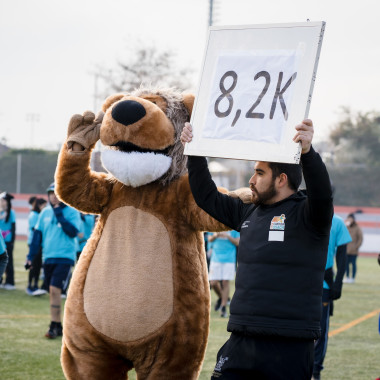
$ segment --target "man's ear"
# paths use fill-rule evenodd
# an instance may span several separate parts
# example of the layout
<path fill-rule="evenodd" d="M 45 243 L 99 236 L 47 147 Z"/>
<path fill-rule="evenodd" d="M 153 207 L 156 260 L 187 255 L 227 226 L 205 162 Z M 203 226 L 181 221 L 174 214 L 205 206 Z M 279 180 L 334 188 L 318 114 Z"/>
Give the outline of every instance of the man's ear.
<path fill-rule="evenodd" d="M 288 185 L 288 178 L 286 174 L 285 173 L 281 173 L 278 177 L 279 181 L 278 182 L 279 186 L 282 187 L 286 185 Z"/>
<path fill-rule="evenodd" d="M 183 102 L 186 108 L 189 113 L 189 116 L 191 116 L 194 103 L 195 97 L 193 94 L 187 93 L 185 94 L 183 94 Z"/>

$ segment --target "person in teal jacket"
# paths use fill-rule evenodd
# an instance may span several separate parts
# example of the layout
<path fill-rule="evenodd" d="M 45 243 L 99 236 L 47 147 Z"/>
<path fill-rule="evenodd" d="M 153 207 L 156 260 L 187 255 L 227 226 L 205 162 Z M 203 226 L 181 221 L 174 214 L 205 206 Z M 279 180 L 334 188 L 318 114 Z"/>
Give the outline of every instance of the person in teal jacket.
<path fill-rule="evenodd" d="M 55 188 L 54 183 L 47 188 L 49 203 L 39 215 L 33 234 L 33 238 L 30 247 L 25 267 L 30 269 L 34 257 L 42 246 L 43 263 L 45 278 L 45 286 L 49 288 L 51 323 L 49 329 L 45 335 L 48 338 L 52 339 L 62 335 L 61 312 L 61 295 L 62 291 L 65 287 L 70 275 L 71 269 L 74 265 L 76 258 L 76 237 L 78 233 L 80 225 L 80 213 L 76 210 L 66 205 L 59 201 L 55 194 Z"/>
<path fill-rule="evenodd" d="M 5 271 L 6 278 L 4 283 L 1 277 L 0 283 L 0 287 L 7 290 L 12 290 L 16 289 L 15 284 L 14 274 L 13 255 L 13 251 L 16 234 L 16 216 L 14 210 L 12 210 L 12 206 L 11 201 L 14 197 L 10 193 L 4 192 L 0 194 L 0 228 L 6 245 L 8 256 L 8 262 Z"/>
<path fill-rule="evenodd" d="M 92 233 L 93 229 L 95 225 L 95 216 L 90 214 L 86 214 L 80 213 L 81 218 L 81 222 L 80 231 L 78 238 L 79 242 L 79 249 L 77 253 L 77 259 L 79 259 L 80 255 L 84 248 L 88 240 Z"/>
<path fill-rule="evenodd" d="M 42 198 L 30 197 L 29 203 L 32 207 L 31 211 L 28 218 L 28 238 L 27 243 L 29 248 L 32 241 L 34 229 L 37 223 L 39 214 L 45 206 L 46 208 L 47 201 Z M 39 289 L 38 283 L 42 266 L 42 249 L 34 256 L 32 266 L 28 275 L 28 285 L 25 292 L 29 295 L 35 295 L 36 290 Z"/>
<path fill-rule="evenodd" d="M 346 252 L 347 246 L 352 240 L 348 230 L 342 218 L 334 214 L 330 231 L 328 250 L 323 287 L 322 304 L 321 331 L 321 336 L 315 343 L 314 355 L 313 380 L 320 380 L 320 374 L 323 369 L 323 364 L 327 349 L 328 341 L 329 321 L 332 314 L 333 302 L 337 300 L 341 297 L 343 279 L 346 268 Z M 334 279 L 333 267 L 334 265 L 334 258 L 336 262 L 337 272 Z"/>
<path fill-rule="evenodd" d="M 6 245 L 0 229 L 0 277 L 2 276 L 6 268 L 8 260 Z"/>

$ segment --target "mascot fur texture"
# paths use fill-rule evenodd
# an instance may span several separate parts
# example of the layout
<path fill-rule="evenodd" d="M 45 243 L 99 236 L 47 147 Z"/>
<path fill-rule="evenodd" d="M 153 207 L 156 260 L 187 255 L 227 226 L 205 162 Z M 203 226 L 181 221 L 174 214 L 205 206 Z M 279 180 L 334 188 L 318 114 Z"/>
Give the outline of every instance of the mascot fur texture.
<path fill-rule="evenodd" d="M 193 95 L 184 95 L 170 89 L 139 89 L 129 94 L 118 94 L 108 97 L 102 107 L 103 112 L 96 119 L 92 112 L 72 116 L 68 129 L 68 137 L 61 150 L 56 173 L 57 192 L 61 200 L 83 212 L 100 214 L 100 218 L 81 256 L 73 275 L 65 307 L 63 340 L 61 362 L 66 378 L 73 380 L 127 379 L 129 370 L 134 367 L 139 380 L 197 379 L 204 356 L 209 329 L 210 296 L 202 231 L 220 231 L 229 229 L 208 215 L 197 206 L 192 196 L 186 172 L 186 159 L 179 139 L 184 123 L 189 120 L 194 100 Z M 91 171 L 89 164 L 92 149 L 99 138 L 108 149 L 101 155 L 108 174 Z M 83 151 L 76 151 L 75 146 L 80 146 Z"/>

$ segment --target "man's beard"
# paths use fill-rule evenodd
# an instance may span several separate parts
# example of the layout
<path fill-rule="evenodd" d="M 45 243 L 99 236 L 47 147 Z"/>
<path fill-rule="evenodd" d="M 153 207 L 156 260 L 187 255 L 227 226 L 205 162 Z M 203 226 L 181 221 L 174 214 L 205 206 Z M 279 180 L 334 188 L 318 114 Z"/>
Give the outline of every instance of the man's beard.
<path fill-rule="evenodd" d="M 262 192 L 258 192 L 256 188 L 253 186 L 251 186 L 251 190 L 253 190 L 252 196 L 252 200 L 255 205 L 267 204 L 268 201 L 277 195 L 277 190 L 276 192 L 274 181 L 273 181 L 267 190 Z"/>

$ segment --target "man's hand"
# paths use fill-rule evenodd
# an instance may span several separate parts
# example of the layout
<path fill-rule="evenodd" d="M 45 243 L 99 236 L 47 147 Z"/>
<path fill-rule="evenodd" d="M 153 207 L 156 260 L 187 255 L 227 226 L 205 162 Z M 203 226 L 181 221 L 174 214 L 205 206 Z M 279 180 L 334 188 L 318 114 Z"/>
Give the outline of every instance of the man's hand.
<path fill-rule="evenodd" d="M 25 264 L 24 266 L 26 270 L 29 270 L 32 266 L 32 264 L 30 260 L 26 260 Z"/>
<path fill-rule="evenodd" d="M 192 127 L 190 123 L 186 122 L 184 127 L 182 131 L 180 139 L 183 145 L 185 146 L 185 144 L 191 142 L 192 140 L 193 135 L 192 134 Z"/>
<path fill-rule="evenodd" d="M 332 289 L 330 289 L 330 299 L 333 300 L 338 300 L 340 297 L 341 299 L 342 287 L 335 283 Z"/>
<path fill-rule="evenodd" d="M 103 112 L 98 113 L 96 119 L 94 114 L 90 111 L 86 111 L 82 116 L 78 114 L 71 117 L 68 128 L 67 141 L 68 148 L 74 151 L 82 151 L 88 149 L 98 141 L 100 137 L 100 128 L 104 114 Z"/>
<path fill-rule="evenodd" d="M 310 150 L 312 142 L 314 131 L 312 120 L 308 119 L 304 119 L 302 123 L 296 126 L 295 128 L 297 132 L 292 140 L 297 143 L 301 141 L 302 153 L 303 154 L 308 153 Z"/>

